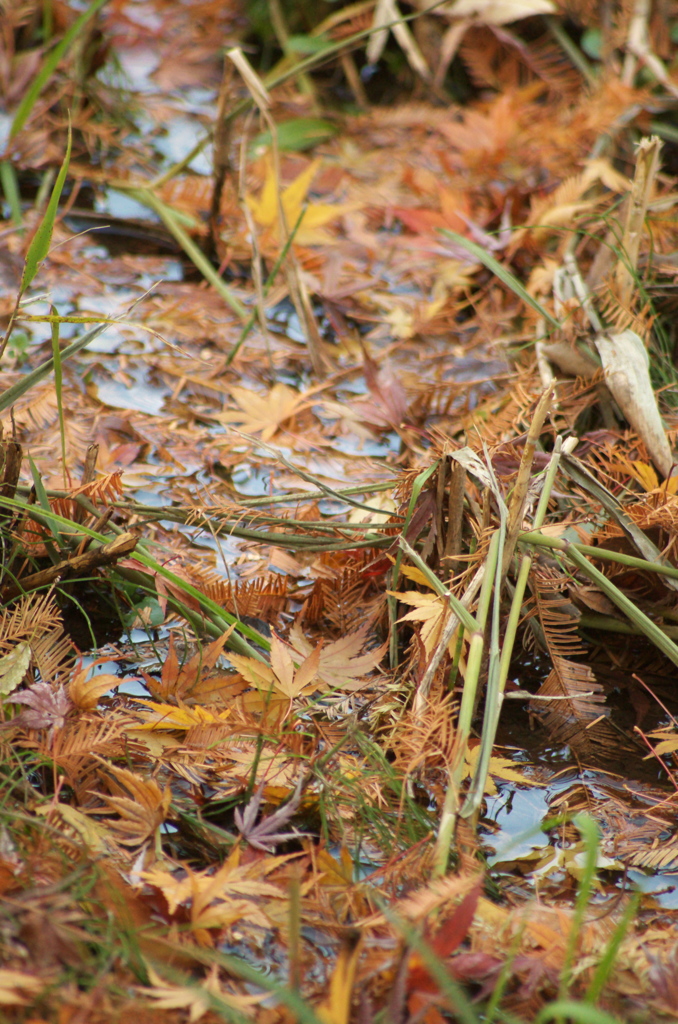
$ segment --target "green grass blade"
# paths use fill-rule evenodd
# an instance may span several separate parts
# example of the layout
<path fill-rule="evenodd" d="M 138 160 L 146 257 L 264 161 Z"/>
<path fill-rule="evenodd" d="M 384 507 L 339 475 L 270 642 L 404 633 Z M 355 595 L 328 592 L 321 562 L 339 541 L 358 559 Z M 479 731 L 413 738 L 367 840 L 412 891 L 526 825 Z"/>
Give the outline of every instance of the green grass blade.
<path fill-rule="evenodd" d="M 575 549 L 571 544 L 567 544 L 564 552 L 567 558 L 580 568 L 616 605 L 674 664 L 678 666 L 678 646 L 643 612 L 606 577 Z"/>
<path fill-rule="evenodd" d="M 544 1007 L 534 1019 L 534 1024 L 544 1024 L 548 1021 L 557 1020 L 567 1020 L 577 1024 L 625 1024 L 620 1019 L 587 1003 L 578 1002 L 573 1000 L 560 1000 Z"/>
<path fill-rule="evenodd" d="M 265 299 L 292 245 L 307 210 L 307 204 L 303 203 L 295 224 L 289 234 L 284 246 L 277 259 L 263 287 L 263 298 Z M 257 319 L 256 309 L 250 316 L 243 328 L 239 339 L 232 348 L 226 359 L 226 365 L 230 366 L 233 360 L 251 331 Z"/>
<path fill-rule="evenodd" d="M 418 474 L 414 481 L 408 507 L 402 527 L 402 535 L 406 537 L 419 497 L 424 485 L 429 478 L 438 468 L 440 460 L 436 460 L 432 465 Z M 391 669 L 397 668 L 398 658 L 396 621 L 397 613 L 397 599 L 390 595 L 387 599 L 389 616 L 389 656 Z M 394 566 L 391 572 L 391 584 L 389 589 L 393 591 L 397 590 L 403 552 L 401 548 L 397 553 Z"/>
<path fill-rule="evenodd" d="M 26 255 L 24 269 L 19 292 L 23 294 L 32 282 L 42 262 L 48 254 L 50 246 L 60 198 L 63 187 L 69 167 L 72 143 L 72 130 L 69 123 L 66 154 L 55 183 L 46 211 L 30 244 Z"/>
<path fill-rule="evenodd" d="M 5 198 L 10 209 L 12 219 L 17 228 L 22 229 L 23 223 L 20 196 L 15 168 L 12 163 L 3 159 L 0 163 L 0 182 Z"/>
<path fill-rule="evenodd" d="M 600 994 L 615 963 L 618 951 L 629 928 L 637 915 L 641 899 L 641 893 L 635 893 L 627 905 L 619 921 L 600 961 L 597 966 L 592 980 L 587 990 L 585 998 L 587 1002 L 595 1003 Z"/>
<path fill-rule="evenodd" d="M 152 209 L 159 217 L 192 262 L 241 320 L 247 320 L 248 310 L 232 292 L 204 254 L 180 223 L 176 213 L 172 208 L 163 202 L 148 189 L 134 188 L 125 189 L 114 184 L 110 186 L 126 194 Z"/>
<path fill-rule="evenodd" d="M 559 997 L 563 999 L 567 998 L 572 980 L 572 969 L 586 910 L 589 904 L 595 878 L 598 857 L 600 833 L 597 823 L 590 815 L 584 813 L 575 815 L 573 822 L 581 834 L 585 850 L 584 866 L 579 883 L 572 921 L 559 983 Z"/>
<path fill-rule="evenodd" d="M 59 322 L 55 320 L 51 325 L 52 347 L 54 366 L 54 379 L 59 421 L 62 459 L 62 468 L 64 483 L 64 488 L 68 486 L 67 481 L 66 458 L 65 424 L 63 408 L 62 379 L 63 379 L 61 357 L 59 342 Z M 56 311 L 54 306 L 49 306 L 55 315 Z"/>
<path fill-rule="evenodd" d="M 142 541 L 135 552 L 135 557 L 142 567 L 141 572 L 116 565 L 111 566 L 112 572 L 141 586 L 148 584 L 147 576 L 160 575 L 171 583 L 176 592 L 182 591 L 200 605 L 200 611 L 186 616 L 203 633 L 210 622 L 219 631 L 211 635 L 218 636 L 234 623 L 241 636 L 235 633 L 229 640 L 229 645 L 240 654 L 265 662 L 265 657 L 242 638 L 247 637 L 266 650 L 270 650 L 270 640 L 256 630 L 225 610 L 213 600 L 162 565 L 146 553 L 145 546 Z M 41 487 L 42 497 L 38 495 L 40 502 L 47 502 L 47 509 L 41 503 L 39 512 L 36 506 L 20 500 L 0 497 L 0 507 L 22 512 L 56 536 L 62 536 L 64 548 L 68 538 L 86 536 L 101 544 L 109 543 L 110 538 L 82 524 L 77 524 L 53 511 L 49 506 L 48 497 L 36 470 L 37 482 L 36 489 Z M 122 533 L 122 529 L 118 527 L 113 532 Z M 151 582 L 149 590 L 156 591 Z"/>
<path fill-rule="evenodd" d="M 10 139 L 14 138 L 24 125 L 32 110 L 38 97 L 59 63 L 63 55 L 85 25 L 105 4 L 107 0 L 93 0 L 92 3 L 68 29 L 61 40 L 45 58 L 39 71 L 24 95 L 15 113 L 10 132 Z"/>
<path fill-rule="evenodd" d="M 482 247 L 476 243 L 458 234 L 447 229 L 440 229 L 441 233 L 465 249 L 482 263 L 491 271 L 518 297 L 533 309 L 556 329 L 560 329 L 561 325 L 525 288 L 517 278 Z"/>
<path fill-rule="evenodd" d="M 10 407 L 36 384 L 54 370 L 54 359 L 51 358 L 34 370 L 24 376 L 15 384 L 0 394 L 0 413 Z M 87 332 L 79 339 L 74 342 L 61 352 L 61 358 L 62 362 L 82 349 L 106 329 L 109 323 L 105 323 Z"/>

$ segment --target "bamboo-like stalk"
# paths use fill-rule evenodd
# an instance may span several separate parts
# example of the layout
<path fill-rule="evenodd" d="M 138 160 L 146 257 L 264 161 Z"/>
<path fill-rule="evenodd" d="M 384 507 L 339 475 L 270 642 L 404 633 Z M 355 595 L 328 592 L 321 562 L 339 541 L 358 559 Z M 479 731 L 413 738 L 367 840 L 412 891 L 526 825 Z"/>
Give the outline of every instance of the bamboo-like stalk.
<path fill-rule="evenodd" d="M 495 588 L 494 617 L 497 631 L 493 631 L 491 656 L 488 668 L 488 682 L 480 750 L 476 771 L 460 814 L 466 818 L 476 815 L 480 807 L 485 789 L 503 701 L 506 682 L 531 563 L 531 557 L 525 556 L 522 561 L 509 615 L 509 620 L 501 651 L 499 654 L 498 629 L 498 619 L 501 596 L 500 580 Z M 546 514 L 559 462 L 562 440 L 558 438 L 546 475 L 535 517 L 535 523 L 541 526 Z"/>
<path fill-rule="evenodd" d="M 559 551 L 574 550 L 587 557 L 607 561 L 611 561 L 628 567 L 655 573 L 674 579 L 678 579 L 678 568 L 658 562 L 648 561 L 642 558 L 600 547 L 565 541 L 561 538 L 547 536 L 535 530 L 521 533 L 518 539 L 519 543 L 549 548 Z"/>
<path fill-rule="evenodd" d="M 490 606 L 495 569 L 499 566 L 500 532 L 496 530 L 490 542 L 474 628 L 469 637 L 469 650 L 455 740 L 452 762 L 449 767 L 449 774 L 433 859 L 433 877 L 442 877 L 446 872 L 459 812 L 459 797 L 465 756 L 467 751 L 483 658 L 485 626 Z"/>
<path fill-rule="evenodd" d="M 583 556 L 573 548 L 568 548 L 564 553 L 567 559 L 573 563 L 599 587 L 617 606 L 674 664 L 678 666 L 678 646 L 662 631 L 658 625 L 654 622 Z"/>

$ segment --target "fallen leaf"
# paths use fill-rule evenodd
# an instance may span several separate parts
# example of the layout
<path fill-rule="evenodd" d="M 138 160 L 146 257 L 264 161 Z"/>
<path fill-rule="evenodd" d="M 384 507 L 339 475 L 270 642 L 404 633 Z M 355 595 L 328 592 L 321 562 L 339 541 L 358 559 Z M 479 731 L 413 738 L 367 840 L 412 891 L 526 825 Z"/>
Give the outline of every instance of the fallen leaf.
<path fill-rule="evenodd" d="M 13 704 L 22 703 L 28 705 L 29 710 L 23 711 L 8 722 L 2 724 L 7 726 L 12 725 L 32 729 L 60 729 L 64 727 L 66 716 L 74 707 L 62 684 L 54 690 L 50 684 L 43 682 L 39 682 L 19 693 L 13 693 L 9 699 Z"/>
<path fill-rule="evenodd" d="M 223 724 L 230 717 L 230 710 L 216 711 L 196 705 L 190 707 L 179 701 L 177 706 L 155 702 L 137 697 L 136 703 L 146 706 L 150 711 L 140 713 L 141 723 L 134 728 L 141 730 L 152 730 L 185 731 L 197 725 Z"/>
<path fill-rule="evenodd" d="M 31 651 L 30 644 L 26 641 L 21 641 L 7 654 L 0 658 L 0 696 L 5 696 L 13 692 L 22 682 L 30 665 Z"/>
<path fill-rule="evenodd" d="M 268 441 L 299 412 L 308 407 L 309 400 L 284 384 L 278 382 L 267 394 L 263 395 L 244 388 L 235 387 L 231 388 L 231 395 L 241 411 L 228 410 L 219 414 L 216 418 L 221 422 L 227 424 L 237 424 L 245 433 L 260 434 L 263 441 Z"/>
<path fill-rule="evenodd" d="M 356 209 L 356 204 L 340 204 L 309 203 L 295 236 L 294 242 L 301 245 L 317 245 L 332 241 L 332 234 L 323 230 L 323 226 L 343 215 Z M 265 182 L 259 197 L 248 196 L 246 201 L 257 223 L 267 229 L 271 240 L 279 244 L 279 214 L 278 197 L 279 187 L 272 159 L 267 156 Z M 315 159 L 303 170 L 292 183 L 281 191 L 280 198 L 288 230 L 292 229 L 298 220 L 309 189 L 322 163 L 321 159 Z"/>
<path fill-rule="evenodd" d="M 649 373 L 649 358 L 643 341 L 636 332 L 627 329 L 615 334 L 597 336 L 595 344 L 602 362 L 606 384 L 627 420 L 644 442 L 653 461 L 663 476 L 668 477 L 673 464 L 673 456 L 659 412 Z"/>

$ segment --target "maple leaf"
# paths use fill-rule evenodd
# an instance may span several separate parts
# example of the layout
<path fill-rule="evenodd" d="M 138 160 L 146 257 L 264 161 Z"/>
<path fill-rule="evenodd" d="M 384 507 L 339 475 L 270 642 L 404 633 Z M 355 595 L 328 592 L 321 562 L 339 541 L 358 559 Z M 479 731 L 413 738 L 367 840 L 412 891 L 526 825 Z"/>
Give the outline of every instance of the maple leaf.
<path fill-rule="evenodd" d="M 294 241 L 301 245 L 312 245 L 323 244 L 333 239 L 322 227 L 345 213 L 356 210 L 356 204 L 336 204 L 310 203 L 304 213 L 302 221 L 296 233 Z M 279 218 L 278 195 L 279 187 L 273 162 L 269 156 L 266 161 L 266 175 L 264 185 L 259 197 L 247 196 L 246 201 L 257 223 L 266 229 L 271 239 L 279 243 Z M 305 168 L 290 185 L 283 189 L 280 198 L 287 226 L 290 230 L 298 221 L 306 195 L 317 172 L 322 163 L 321 159 L 316 159 Z"/>
<path fill-rule="evenodd" d="M 32 729 L 60 729 L 64 726 L 66 717 L 74 706 L 62 684 L 55 690 L 47 682 L 39 682 L 18 694 L 13 694 L 9 699 L 11 703 L 22 703 L 28 705 L 28 708 L 3 725 L 19 726 Z"/>
<path fill-rule="evenodd" d="M 468 219 L 471 213 L 468 194 L 439 186 L 438 195 L 440 210 L 422 207 L 395 207 L 393 213 L 400 219 L 402 223 L 417 235 L 426 235 L 436 237 L 438 229 L 445 228 L 461 234 L 466 232 Z"/>
<path fill-rule="evenodd" d="M 140 712 L 144 719 L 136 728 L 140 730 L 172 730 L 185 731 L 197 725 L 222 725 L 230 715 L 230 709 L 215 713 L 208 708 L 197 706 L 189 707 L 179 700 L 177 706 L 138 698 L 136 702 L 149 708 L 150 712 Z"/>
<path fill-rule="evenodd" d="M 274 690 L 278 693 L 292 700 L 301 695 L 308 695 L 316 691 L 321 686 L 317 676 L 320 647 L 301 660 L 302 664 L 298 669 L 294 662 L 301 659 L 293 649 L 283 641 L 274 633 L 271 640 L 271 667 L 260 662 L 229 652 L 228 658 L 242 674 L 245 679 L 264 693 Z"/>
<path fill-rule="evenodd" d="M 228 652 L 229 659 L 246 680 L 264 692 L 274 690 L 292 699 L 318 691 L 339 690 L 354 692 L 366 686 L 370 680 L 364 677 L 377 666 L 383 657 L 387 644 L 361 654 L 370 628 L 366 627 L 329 644 L 320 643 L 315 648 L 304 636 L 299 625 L 295 623 L 290 632 L 289 643 L 285 643 L 274 634 L 271 643 L 271 667 L 251 659 Z"/>
<path fill-rule="evenodd" d="M 83 710 L 91 710 L 97 706 L 100 697 L 120 684 L 121 680 L 119 675 L 111 673 L 104 673 L 91 675 L 92 670 L 95 666 L 110 664 L 115 667 L 116 663 L 102 657 L 94 662 L 76 669 L 68 685 L 68 696 L 75 706 Z"/>
<path fill-rule="evenodd" d="M 449 615 L 449 605 L 445 599 L 433 592 L 423 593 L 417 591 L 397 592 L 388 591 L 387 593 L 404 603 L 413 606 L 414 610 L 407 613 L 397 621 L 402 622 L 421 622 L 421 637 L 427 656 L 431 655 L 441 634 L 442 628 Z M 450 643 L 449 648 L 451 654 L 456 641 Z"/>
<path fill-rule="evenodd" d="M 371 632 L 370 627 L 366 625 L 355 632 L 323 646 L 319 654 L 317 678 L 326 688 L 354 692 L 366 686 L 369 681 L 365 676 L 372 671 L 381 661 L 387 648 L 387 643 L 363 653 L 366 641 Z M 305 658 L 311 654 L 313 647 L 303 634 L 299 623 L 295 622 L 290 631 L 289 640 L 294 651 Z"/>
<path fill-rule="evenodd" d="M 492 777 L 508 782 L 529 786 L 541 786 L 540 782 L 529 778 L 516 769 L 516 763 L 510 759 L 493 755 L 490 759 L 488 774 L 484 792 L 489 795 L 495 795 L 497 790 Z M 480 742 L 468 747 L 465 757 L 463 771 L 463 777 L 471 776 L 475 774 L 479 760 L 481 747 Z"/>
<path fill-rule="evenodd" d="M 292 699 L 301 695 L 307 695 L 314 692 L 318 688 L 316 684 L 321 653 L 322 643 L 305 657 L 297 669 L 294 662 L 294 649 L 284 643 L 277 635 L 273 634 L 271 642 L 271 667 L 275 675 L 274 684 L 277 690 Z"/>
<path fill-rule="evenodd" d="M 261 783 L 257 791 L 252 797 L 241 813 L 239 808 L 234 811 L 235 824 L 242 836 L 253 847 L 265 852 L 274 853 L 275 844 L 306 835 L 295 830 L 291 832 L 279 832 L 278 829 L 287 824 L 297 811 L 301 800 L 302 785 L 303 781 L 300 777 L 291 799 L 272 814 L 261 819 L 259 823 L 255 824 L 259 812 L 265 782 Z"/>
<path fill-rule="evenodd" d="M 228 927 L 235 922 L 249 923 L 261 928 L 270 928 L 271 922 L 260 906 L 264 898 L 284 899 L 285 892 L 264 880 L 266 875 L 288 860 L 289 856 L 264 858 L 244 865 L 240 864 L 240 850 L 237 846 L 216 873 L 209 869 L 197 872 L 182 864 L 180 878 L 165 869 L 157 868 L 139 873 L 141 881 L 160 890 L 167 901 L 169 914 L 174 915 L 180 906 L 190 904 L 191 927 L 198 941 L 208 943 L 208 929 Z"/>
<path fill-rule="evenodd" d="M 222 654 L 225 643 L 233 632 L 234 626 L 230 626 L 220 637 L 209 644 L 201 645 L 194 654 L 181 663 L 178 659 L 174 635 L 170 636 L 169 649 L 163 665 L 160 682 L 148 673 L 142 673 L 147 686 L 152 695 L 166 700 L 170 699 L 181 700 L 187 697 L 195 698 L 204 687 L 208 690 L 217 689 L 224 683 L 224 679 L 214 680 L 204 678 L 216 665 Z M 233 677 L 229 677 L 228 682 L 233 683 Z"/>
<path fill-rule="evenodd" d="M 251 1007 L 261 1002 L 265 995 L 242 996 L 230 992 L 222 987 L 219 980 L 219 967 L 215 964 L 204 981 L 181 985 L 168 983 L 149 965 L 147 971 L 152 987 L 139 987 L 137 991 L 153 1000 L 156 1009 L 179 1009 L 188 1010 L 188 1019 L 191 1023 L 199 1021 L 208 1011 L 222 1008 L 217 1005 L 222 1001 L 237 1010 L 247 1013 Z"/>
<path fill-rule="evenodd" d="M 221 422 L 228 424 L 235 423 L 244 431 L 251 434 L 260 434 L 263 441 L 269 441 L 284 424 L 309 405 L 308 399 L 283 383 L 276 383 L 267 394 L 261 395 L 244 388 L 235 387 L 231 388 L 231 394 L 241 411 L 228 410 L 219 414 L 216 418 Z"/>
<path fill-rule="evenodd" d="M 120 834 L 119 842 L 125 845 L 136 846 L 147 840 L 166 819 L 171 800 L 171 792 L 168 786 L 162 791 L 154 779 L 146 779 L 139 775 L 128 770 L 107 765 L 108 769 L 115 777 L 107 776 L 107 784 L 113 795 L 95 793 L 109 808 L 108 812 L 99 808 L 92 810 L 92 814 L 115 813 L 119 815 L 120 821 L 110 821 L 108 826 Z"/>

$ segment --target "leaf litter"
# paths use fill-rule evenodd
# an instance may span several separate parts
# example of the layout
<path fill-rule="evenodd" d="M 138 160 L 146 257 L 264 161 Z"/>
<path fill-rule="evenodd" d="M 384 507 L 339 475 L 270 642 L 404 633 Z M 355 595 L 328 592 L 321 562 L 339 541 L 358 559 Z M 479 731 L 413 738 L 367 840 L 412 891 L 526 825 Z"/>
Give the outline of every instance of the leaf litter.
<path fill-rule="evenodd" d="M 60 1017 L 108 1021 L 127 1011 L 160 1020 L 423 1019 L 546 1019 L 555 998 L 593 1002 L 601 1020 L 674 1019 L 675 915 L 676 606 L 675 197 L 672 169 L 676 12 L 615 11 L 609 40 L 589 5 L 475 3 L 404 12 L 391 2 L 341 9 L 297 32 L 264 82 L 242 56 L 225 69 L 222 47 L 242 37 L 251 12 L 212 2 L 130 4 L 121 0 L 79 17 L 69 3 L 53 5 L 51 27 L 32 2 L 5 11 L 3 101 L 13 125 L 3 158 L 2 311 L 4 315 L 1 670 L 3 775 L 0 886 L 4 899 L 0 1001 L 12 1020 L 34 1020 Z M 495 846 L 525 792 L 538 794 L 527 842 Z M 333 81 L 311 65 L 289 73 L 298 40 L 308 55 L 334 46 Z M 367 92 L 358 65 L 388 59 L 399 72 Z M 316 119 L 339 76 L 356 109 Z M 279 45 L 287 17 L 270 3 Z M 64 346 L 106 319 L 75 352 Z M 250 90 L 262 113 L 260 126 L 247 111 Z"/>

